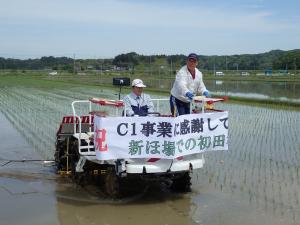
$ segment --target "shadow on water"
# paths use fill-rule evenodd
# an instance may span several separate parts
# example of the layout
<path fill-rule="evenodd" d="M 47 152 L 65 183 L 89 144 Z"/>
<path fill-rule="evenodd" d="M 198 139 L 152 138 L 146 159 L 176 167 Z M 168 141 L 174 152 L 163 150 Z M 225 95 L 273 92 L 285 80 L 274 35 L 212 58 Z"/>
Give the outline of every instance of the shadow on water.
<path fill-rule="evenodd" d="M 119 198 L 113 199 L 107 196 L 101 189 L 98 185 L 94 185 L 90 184 L 89 185 L 81 186 L 74 184 L 70 178 L 58 178 L 57 181 L 56 196 L 62 201 L 73 203 L 94 204 L 104 204 L 117 205 L 142 204 L 154 204 L 163 202 L 171 200 L 181 199 L 186 194 L 172 192 L 160 185 L 153 185 L 145 187 L 139 190 L 135 189 L 135 192 L 131 192 L 126 194 Z"/>
<path fill-rule="evenodd" d="M 7 207 L 0 214 L 0 218 L 8 224 L 20 224 L 21 219 L 23 224 L 62 224 L 66 225 L 87 224 L 173 224 L 195 224 L 190 215 L 192 206 L 190 194 L 181 194 L 169 192 L 158 186 L 154 186 L 136 193 L 136 194 L 119 199 L 109 199 L 96 185 L 79 186 L 72 182 L 70 178 L 58 176 L 54 172 L 52 168 L 45 169 L 40 165 L 28 165 L 28 169 L 14 168 L 14 164 L 9 166 L 11 167 L 0 170 L 0 185 L 1 207 Z M 38 211 L 34 208 L 26 209 L 26 205 L 33 205 L 39 207 Z M 14 218 L 13 214 L 18 212 L 20 219 Z M 43 214 L 43 219 L 29 219 L 28 217 L 38 218 Z M 4 196 L 8 194 L 8 198 Z M 54 221 L 57 217 L 57 222 Z M 23 210 L 23 212 L 18 211 Z"/>
<path fill-rule="evenodd" d="M 134 196 L 119 200 L 112 200 L 105 197 L 101 194 L 97 195 L 75 187 L 71 185 L 63 187 L 63 192 L 59 186 L 56 192 L 57 200 L 57 208 L 60 224 L 147 224 L 192 224 L 196 224 L 191 218 L 190 214 L 192 205 L 190 195 L 177 194 L 163 191 L 157 187 L 148 188 L 145 192 L 138 193 Z"/>

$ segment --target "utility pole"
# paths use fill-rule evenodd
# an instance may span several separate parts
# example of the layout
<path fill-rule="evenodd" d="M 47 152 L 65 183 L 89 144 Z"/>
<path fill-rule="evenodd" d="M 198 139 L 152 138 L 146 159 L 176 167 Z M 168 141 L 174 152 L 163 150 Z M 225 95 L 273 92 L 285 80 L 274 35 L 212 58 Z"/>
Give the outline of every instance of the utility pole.
<path fill-rule="evenodd" d="M 100 60 L 101 64 L 100 63 L 99 84 L 101 83 L 102 72 L 103 73 L 103 61 L 104 59 L 102 59 Z M 101 62 L 102 61 L 102 62 Z"/>
<path fill-rule="evenodd" d="M 213 72 L 215 76 L 216 74 L 215 61 L 215 56 L 214 59 Z"/>
<path fill-rule="evenodd" d="M 296 58 L 294 58 L 294 74 L 296 75 L 297 66 L 296 63 Z"/>
<path fill-rule="evenodd" d="M 75 76 L 75 54 L 74 52 L 73 59 L 73 73 Z"/>
<path fill-rule="evenodd" d="M 151 54 L 149 60 L 150 72 L 150 76 L 152 76 L 152 72 L 151 61 Z"/>
<path fill-rule="evenodd" d="M 160 73 L 161 66 L 159 66 L 159 79 L 158 77 L 159 83 L 159 89 L 161 86 L 161 71 Z"/>
<path fill-rule="evenodd" d="M 172 59 L 171 57 L 170 70 L 171 78 L 173 74 L 173 68 L 171 67 L 173 67 L 172 63 Z"/>

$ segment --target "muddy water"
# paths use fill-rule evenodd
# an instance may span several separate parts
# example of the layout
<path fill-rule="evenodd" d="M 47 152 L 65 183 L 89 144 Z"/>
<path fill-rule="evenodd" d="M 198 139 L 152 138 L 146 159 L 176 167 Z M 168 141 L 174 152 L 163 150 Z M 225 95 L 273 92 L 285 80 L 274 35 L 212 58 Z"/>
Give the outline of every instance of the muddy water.
<path fill-rule="evenodd" d="M 157 224 L 196 224 L 191 217 L 191 212 L 193 205 L 190 196 L 180 195 L 180 196 L 165 192 L 161 192 L 157 189 L 152 191 L 148 190 L 148 192 L 140 196 L 129 199 L 116 202 L 105 198 L 93 198 L 89 195 L 84 197 L 86 199 L 78 198 L 74 198 L 75 193 L 82 195 L 82 190 L 74 190 L 70 193 L 66 194 L 71 198 L 66 198 L 66 195 L 63 195 L 58 198 L 57 207 L 59 220 L 61 224 L 127 224 L 131 224 L 135 225 L 142 224 L 148 225 Z"/>
<path fill-rule="evenodd" d="M 171 193 L 166 190 L 158 188 L 153 188 L 121 201 L 113 201 L 108 199 L 95 187 L 79 187 L 73 184 L 69 180 L 58 177 L 51 167 L 44 167 L 40 162 L 10 163 L 0 167 L 0 193 L 1 199 L 0 224 L 132 224 L 201 224 L 205 225 L 238 224 L 265 224 L 296 225 L 300 224 L 300 209 L 299 205 L 300 189 L 300 177 L 299 173 L 300 157 L 300 141 L 298 137 L 300 130 L 300 112 L 293 111 L 246 106 L 223 104 L 222 107 L 230 111 L 230 150 L 225 152 L 210 152 L 206 154 L 206 163 L 204 169 L 194 172 L 192 180 L 192 193 L 182 195 Z M 66 114 L 70 114 L 70 103 L 74 98 L 87 99 L 96 90 L 63 90 L 11 89 L 0 92 L 0 127 L 0 151 L 1 165 L 7 164 L 7 159 L 48 159 L 52 157 L 54 149 L 55 133 L 61 117 Z M 110 97 L 111 93 L 103 91 L 99 94 Z"/>
<path fill-rule="evenodd" d="M 49 172 L 49 168 L 44 168 L 38 163 L 23 163 L 9 162 L 8 159 L 13 160 L 34 159 L 41 159 L 38 155 L 32 151 L 32 146 L 26 142 L 22 135 L 14 129 L 4 116 L 0 112 L 0 122 L 1 126 L 0 133 L 1 140 L 0 145 L 0 161 L 1 165 L 0 170 L 0 208 L 0 225 L 19 224 L 25 225 L 42 224 L 59 224 L 57 217 L 56 200 L 54 195 L 55 191 L 55 175 Z"/>
<path fill-rule="evenodd" d="M 15 130 L 2 114 L 0 114 L 0 122 L 1 126 L 0 135 L 2 137 L 0 145 L 1 168 L 0 169 L 0 197 L 1 201 L 0 222 L 1 225 L 12 224 L 32 225 L 47 224 L 51 225 L 60 224 L 72 225 L 81 224 L 191 224 L 195 224 L 190 215 L 192 205 L 190 196 L 186 195 L 178 195 L 167 192 L 158 188 L 146 192 L 142 192 L 137 195 L 121 200 L 111 200 L 107 198 L 95 187 L 89 187 L 83 188 L 75 185 L 67 178 L 58 177 L 54 172 L 53 168 L 43 166 L 43 162 L 17 162 L 8 160 L 19 160 L 42 159 L 33 150 L 32 146 L 28 144 L 20 133 Z"/>

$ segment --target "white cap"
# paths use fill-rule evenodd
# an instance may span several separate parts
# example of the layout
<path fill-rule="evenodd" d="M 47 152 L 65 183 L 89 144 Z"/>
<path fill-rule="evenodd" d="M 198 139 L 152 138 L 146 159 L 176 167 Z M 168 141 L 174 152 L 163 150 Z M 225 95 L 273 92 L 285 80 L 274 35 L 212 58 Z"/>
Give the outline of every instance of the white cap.
<path fill-rule="evenodd" d="M 146 87 L 146 85 L 144 85 L 142 80 L 140 79 L 134 79 L 132 82 L 132 87 Z"/>

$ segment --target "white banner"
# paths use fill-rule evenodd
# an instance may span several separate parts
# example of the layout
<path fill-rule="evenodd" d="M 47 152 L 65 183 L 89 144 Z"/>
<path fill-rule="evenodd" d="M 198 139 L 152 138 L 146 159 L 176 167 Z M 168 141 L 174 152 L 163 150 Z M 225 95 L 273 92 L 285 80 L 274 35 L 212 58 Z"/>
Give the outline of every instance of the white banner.
<path fill-rule="evenodd" d="M 223 112 L 219 112 L 199 114 L 191 114 L 174 117 L 99 117 L 95 116 L 94 125 L 94 132 L 95 130 L 94 141 L 97 160 L 123 159 L 130 158 L 162 158 L 171 159 L 186 155 L 215 150 L 228 150 L 228 111 Z"/>

